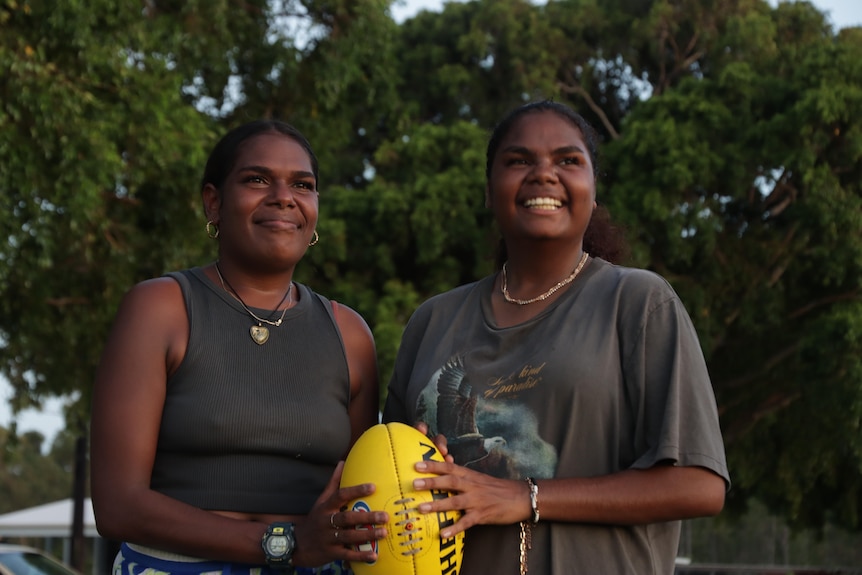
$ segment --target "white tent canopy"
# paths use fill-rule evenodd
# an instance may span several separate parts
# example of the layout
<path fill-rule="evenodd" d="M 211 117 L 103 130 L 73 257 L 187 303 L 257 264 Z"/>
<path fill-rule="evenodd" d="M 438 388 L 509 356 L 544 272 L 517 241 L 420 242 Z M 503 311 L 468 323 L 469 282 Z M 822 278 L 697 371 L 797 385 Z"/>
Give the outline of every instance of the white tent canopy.
<path fill-rule="evenodd" d="M 0 515 L 0 536 L 13 537 L 71 537 L 74 505 L 71 498 Z M 94 516 L 91 499 L 87 498 L 84 502 L 83 529 L 85 537 L 98 537 Z"/>

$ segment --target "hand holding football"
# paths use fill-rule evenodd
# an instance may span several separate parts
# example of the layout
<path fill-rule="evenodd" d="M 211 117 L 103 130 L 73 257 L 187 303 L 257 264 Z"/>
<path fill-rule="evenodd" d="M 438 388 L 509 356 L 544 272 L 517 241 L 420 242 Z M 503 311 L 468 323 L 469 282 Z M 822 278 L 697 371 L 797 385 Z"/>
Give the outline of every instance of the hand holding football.
<path fill-rule="evenodd" d="M 376 489 L 374 493 L 350 502 L 349 509 L 353 511 L 383 510 L 389 514 L 388 535 L 385 539 L 370 542 L 357 548 L 374 549 L 379 557 L 374 563 L 352 562 L 351 567 L 357 575 L 459 575 L 463 552 L 464 533 L 442 540 L 439 534 L 441 529 L 456 522 L 460 515 L 457 511 L 423 514 L 416 511 L 420 503 L 449 497 L 450 493 L 430 490 L 413 490 L 414 479 L 433 475 L 416 471 L 414 465 L 423 460 L 445 461 L 433 442 L 416 429 L 402 423 L 389 423 L 372 426 L 357 440 L 346 459 L 341 480 L 342 487 L 374 482 Z"/>

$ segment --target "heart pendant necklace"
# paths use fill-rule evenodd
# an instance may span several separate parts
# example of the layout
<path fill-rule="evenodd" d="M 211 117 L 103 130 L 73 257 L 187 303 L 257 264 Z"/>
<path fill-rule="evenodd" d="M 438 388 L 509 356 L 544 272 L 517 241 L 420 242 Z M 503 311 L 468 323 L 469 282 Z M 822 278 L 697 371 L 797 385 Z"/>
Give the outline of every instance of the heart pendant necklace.
<path fill-rule="evenodd" d="M 263 345 L 269 338 L 269 329 L 265 327 L 260 324 L 255 326 L 251 326 L 250 330 L 250 334 L 253 340 L 259 345 Z"/>
<path fill-rule="evenodd" d="M 244 302 L 234 288 L 225 280 L 220 271 L 218 261 L 215 261 L 215 268 L 223 289 L 234 297 L 248 314 L 258 322 L 258 324 L 251 326 L 249 332 L 252 339 L 256 344 L 261 345 L 265 344 L 269 340 L 270 333 L 269 329 L 263 325 L 265 323 L 277 327 L 281 325 L 292 300 L 289 298 L 292 288 L 293 283 L 291 281 L 284 296 L 276 307 L 276 311 L 287 299 L 288 304 L 283 310 L 280 318 L 274 321 L 257 316 Z"/>

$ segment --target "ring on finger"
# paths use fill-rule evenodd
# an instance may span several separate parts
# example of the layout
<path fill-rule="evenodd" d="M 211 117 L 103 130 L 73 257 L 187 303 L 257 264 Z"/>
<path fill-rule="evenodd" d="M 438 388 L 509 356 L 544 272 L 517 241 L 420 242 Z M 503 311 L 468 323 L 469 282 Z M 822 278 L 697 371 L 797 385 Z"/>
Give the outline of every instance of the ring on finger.
<path fill-rule="evenodd" d="M 333 513 L 330 517 L 330 523 L 332 527 L 333 528 L 337 530 L 339 529 L 339 526 L 334 523 L 334 518 L 336 514 L 337 513 Z"/>
<path fill-rule="evenodd" d="M 335 540 L 338 541 L 339 539 L 340 530 L 336 529 L 335 534 Z"/>

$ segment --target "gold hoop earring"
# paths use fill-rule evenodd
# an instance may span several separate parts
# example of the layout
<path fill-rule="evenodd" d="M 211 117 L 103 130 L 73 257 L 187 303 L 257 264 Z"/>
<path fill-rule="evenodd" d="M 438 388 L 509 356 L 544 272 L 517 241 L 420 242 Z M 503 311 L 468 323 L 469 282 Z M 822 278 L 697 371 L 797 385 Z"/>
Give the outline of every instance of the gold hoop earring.
<path fill-rule="evenodd" d="M 220 231 L 217 224 L 210 220 L 206 224 L 205 228 L 207 234 L 209 238 L 214 239 L 218 238 Z"/>
<path fill-rule="evenodd" d="M 313 236 L 313 240 L 307 244 L 309 247 L 317 244 L 319 240 L 319 236 L 318 232 L 314 229 Z"/>

